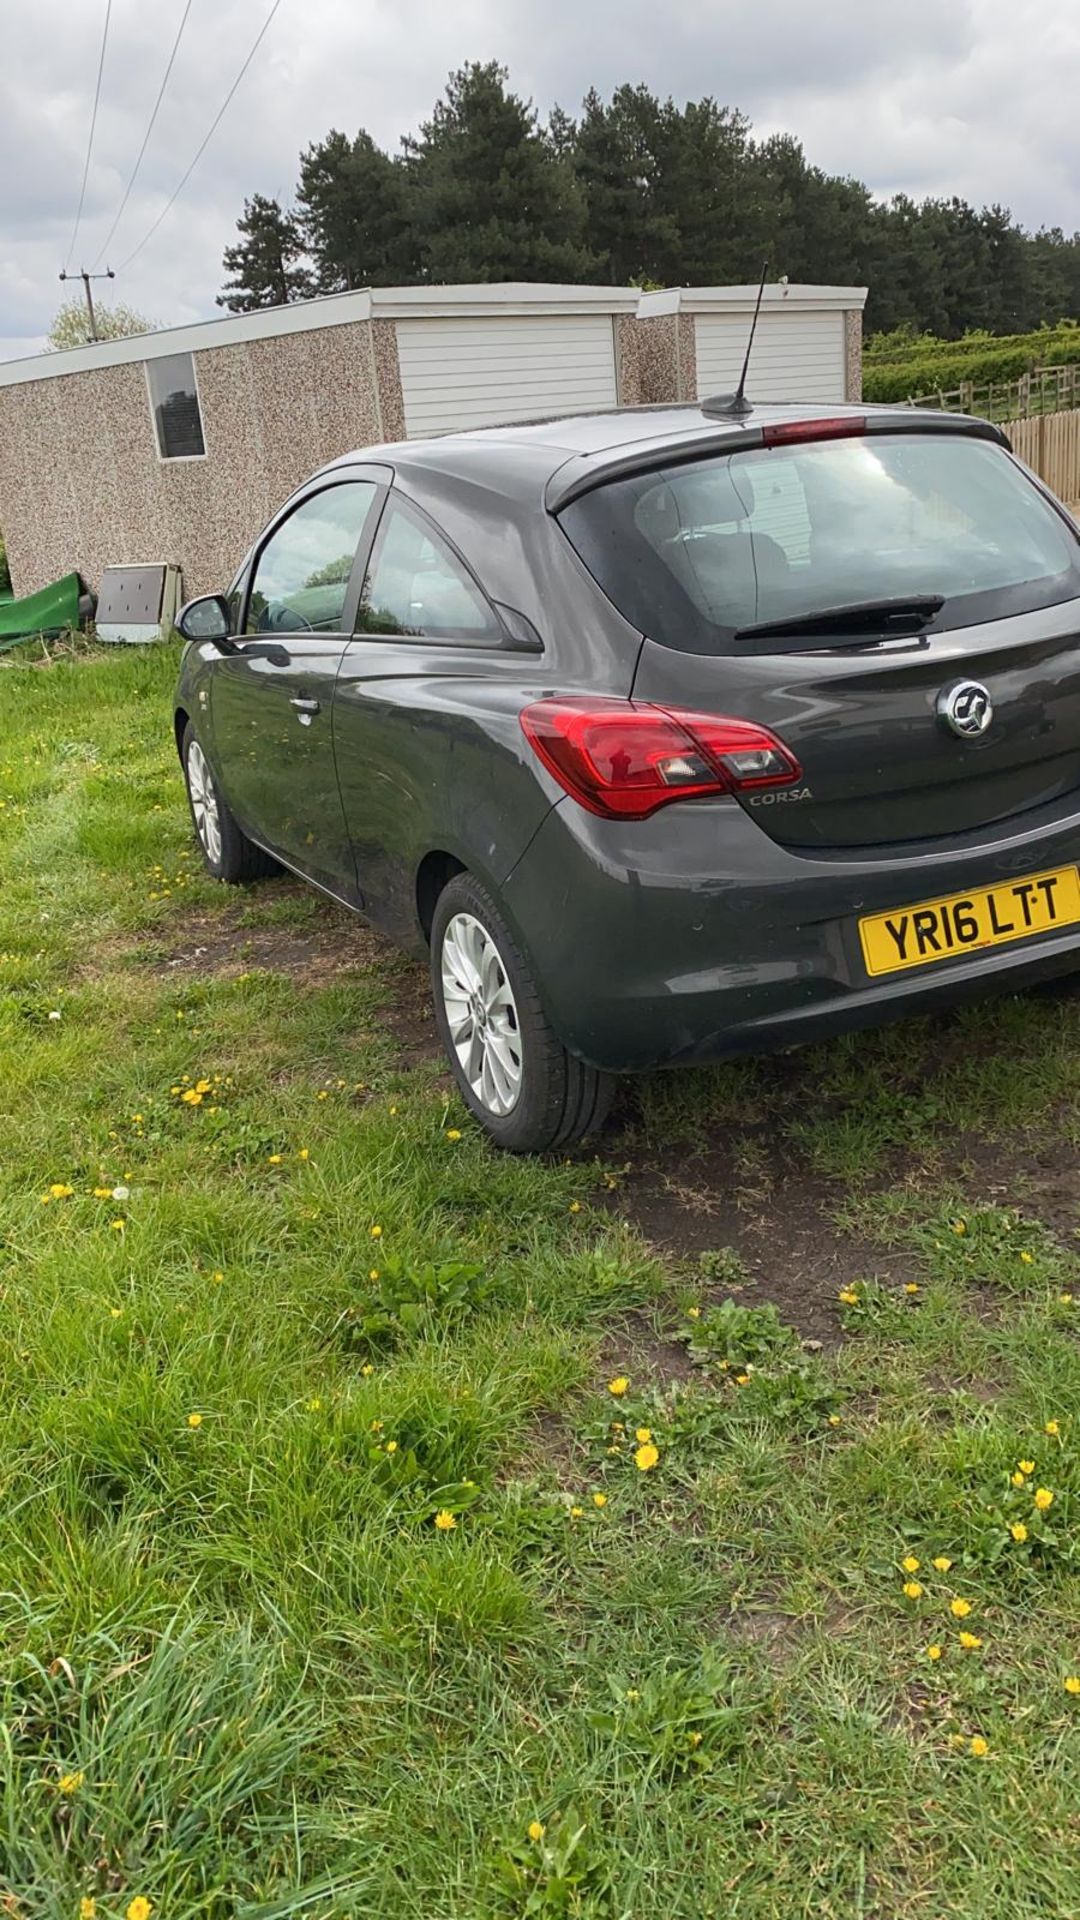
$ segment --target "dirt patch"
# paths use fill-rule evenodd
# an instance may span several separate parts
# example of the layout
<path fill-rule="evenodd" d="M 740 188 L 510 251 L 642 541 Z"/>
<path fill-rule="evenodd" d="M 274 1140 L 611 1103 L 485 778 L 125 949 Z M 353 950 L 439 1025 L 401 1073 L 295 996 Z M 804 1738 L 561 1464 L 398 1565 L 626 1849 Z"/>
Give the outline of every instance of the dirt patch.
<path fill-rule="evenodd" d="M 634 1162 L 607 1204 L 647 1239 L 659 1255 L 694 1272 L 700 1254 L 725 1247 L 736 1251 L 746 1275 L 734 1285 L 701 1283 L 701 1299 L 733 1295 L 749 1304 L 773 1302 L 783 1318 L 805 1337 L 835 1348 L 842 1338 L 837 1293 L 855 1280 L 876 1279 L 890 1285 L 911 1278 L 916 1266 L 908 1252 L 887 1252 L 839 1235 L 829 1209 L 839 1196 L 823 1178 L 795 1171 L 788 1163 L 763 1161 L 761 1197 L 749 1196 L 726 1149 L 713 1148 L 692 1155 L 675 1150 Z"/>
<path fill-rule="evenodd" d="M 315 926 L 253 925 L 245 922 L 246 904 L 184 915 L 179 925 L 170 925 L 168 943 L 158 946 L 148 964 L 158 976 L 189 975 L 234 977 L 244 972 L 263 969 L 323 982 L 337 973 L 367 969 L 395 957 L 395 949 L 358 919 L 328 905 Z"/>

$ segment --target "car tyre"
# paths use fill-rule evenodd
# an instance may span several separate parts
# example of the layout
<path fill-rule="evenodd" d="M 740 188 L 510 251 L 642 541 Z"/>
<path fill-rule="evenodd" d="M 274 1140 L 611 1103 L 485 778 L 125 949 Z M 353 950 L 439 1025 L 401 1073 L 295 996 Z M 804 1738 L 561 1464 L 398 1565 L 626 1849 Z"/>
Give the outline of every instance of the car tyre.
<path fill-rule="evenodd" d="M 536 1153 L 564 1147 L 598 1129 L 608 1115 L 617 1085 L 614 1077 L 583 1064 L 564 1048 L 545 1016 L 534 975 L 490 894 L 472 875 L 462 872 L 449 881 L 437 900 L 431 932 L 431 967 L 436 1020 L 452 1071 L 466 1105 L 497 1145 L 514 1153 Z"/>
<path fill-rule="evenodd" d="M 238 884 L 264 877 L 277 871 L 277 863 L 243 833 L 223 796 L 211 770 L 206 754 L 192 723 L 188 720 L 181 740 L 181 760 L 193 825 L 204 863 L 213 877 L 230 884 Z"/>

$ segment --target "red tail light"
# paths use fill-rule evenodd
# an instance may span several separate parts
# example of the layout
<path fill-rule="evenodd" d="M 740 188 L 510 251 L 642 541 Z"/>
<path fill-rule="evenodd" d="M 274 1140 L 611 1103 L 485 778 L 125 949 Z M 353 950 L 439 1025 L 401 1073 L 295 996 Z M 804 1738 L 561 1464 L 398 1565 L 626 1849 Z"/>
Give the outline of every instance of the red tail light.
<path fill-rule="evenodd" d="M 788 444 L 862 435 L 865 431 L 865 418 L 857 416 L 839 416 L 810 420 L 799 420 L 763 426 L 762 439 L 765 446 Z"/>
<path fill-rule="evenodd" d="M 680 799 L 790 785 L 801 777 L 800 766 L 788 749 L 769 730 L 744 720 L 617 700 L 569 696 L 538 701 L 521 712 L 522 730 L 541 760 L 568 793 L 594 814 L 609 818 L 643 819 L 664 806 Z"/>

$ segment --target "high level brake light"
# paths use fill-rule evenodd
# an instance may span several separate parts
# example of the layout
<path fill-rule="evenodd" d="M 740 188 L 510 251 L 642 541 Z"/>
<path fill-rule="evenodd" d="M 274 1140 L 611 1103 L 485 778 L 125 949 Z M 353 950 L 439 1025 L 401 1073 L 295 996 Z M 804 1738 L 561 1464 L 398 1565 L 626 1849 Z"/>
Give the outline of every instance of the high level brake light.
<path fill-rule="evenodd" d="M 744 720 L 620 700 L 569 696 L 534 702 L 520 714 L 522 729 L 540 759 L 566 791 L 593 813 L 605 818 L 644 819 L 665 805 L 681 799 L 787 786 L 801 778 L 801 768 L 788 748 L 767 729 Z"/>
<path fill-rule="evenodd" d="M 762 428 L 762 441 L 765 446 L 780 445 L 839 438 L 861 436 L 865 431 L 865 418 L 860 416 L 837 416 L 808 420 L 804 419 L 767 425 Z"/>

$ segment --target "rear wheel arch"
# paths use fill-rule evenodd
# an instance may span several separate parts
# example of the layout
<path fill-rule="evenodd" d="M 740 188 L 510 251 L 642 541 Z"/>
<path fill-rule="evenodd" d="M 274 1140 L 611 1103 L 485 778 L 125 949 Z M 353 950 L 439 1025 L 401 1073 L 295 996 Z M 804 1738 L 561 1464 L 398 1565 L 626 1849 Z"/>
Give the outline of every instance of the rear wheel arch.
<path fill-rule="evenodd" d="M 174 714 L 174 736 L 177 753 L 182 762 L 184 736 L 190 721 L 191 715 L 182 707 L 177 707 Z"/>
<path fill-rule="evenodd" d="M 434 849 L 425 855 L 417 871 L 415 890 L 417 918 L 426 942 L 430 945 L 432 927 L 438 899 L 448 883 L 457 875 L 467 871 L 465 863 L 446 850 Z"/>

